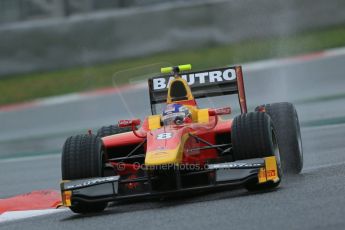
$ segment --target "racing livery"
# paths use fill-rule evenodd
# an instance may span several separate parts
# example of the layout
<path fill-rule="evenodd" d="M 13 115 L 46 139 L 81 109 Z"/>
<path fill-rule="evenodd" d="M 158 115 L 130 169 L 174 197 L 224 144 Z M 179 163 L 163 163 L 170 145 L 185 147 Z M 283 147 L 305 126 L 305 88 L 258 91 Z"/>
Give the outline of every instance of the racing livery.
<path fill-rule="evenodd" d="M 96 135 L 91 133 L 69 137 L 64 144 L 62 155 L 62 175 L 61 190 L 63 204 L 76 213 L 98 212 L 105 209 L 108 202 L 127 199 L 172 196 L 192 192 L 239 186 L 243 186 L 249 190 L 271 189 L 277 187 L 281 181 L 283 173 L 299 173 L 303 165 L 302 143 L 298 118 L 296 110 L 292 104 L 286 102 L 260 105 L 252 112 L 248 112 L 241 66 L 228 67 L 195 72 L 191 72 L 191 65 L 161 68 L 162 75 L 150 78 L 148 82 L 150 101 L 152 114 L 144 119 L 120 120 L 117 125 L 106 126 L 99 129 Z M 231 107 L 217 108 L 199 108 L 197 99 L 211 97 L 228 95 L 237 93 L 241 113 L 232 119 L 228 118 L 232 111 Z M 165 106 L 163 112 L 157 110 L 158 105 Z"/>

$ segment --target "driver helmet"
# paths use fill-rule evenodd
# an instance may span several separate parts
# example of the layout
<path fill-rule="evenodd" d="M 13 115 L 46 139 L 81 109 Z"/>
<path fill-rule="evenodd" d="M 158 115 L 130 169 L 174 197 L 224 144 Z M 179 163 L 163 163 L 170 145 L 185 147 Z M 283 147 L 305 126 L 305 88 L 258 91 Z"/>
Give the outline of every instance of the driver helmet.
<path fill-rule="evenodd" d="M 187 107 L 179 104 L 168 104 L 164 110 L 163 111 L 162 117 L 162 121 L 164 125 L 180 125 L 186 122 L 190 122 L 192 121 L 191 117 L 192 119 L 191 113 Z"/>

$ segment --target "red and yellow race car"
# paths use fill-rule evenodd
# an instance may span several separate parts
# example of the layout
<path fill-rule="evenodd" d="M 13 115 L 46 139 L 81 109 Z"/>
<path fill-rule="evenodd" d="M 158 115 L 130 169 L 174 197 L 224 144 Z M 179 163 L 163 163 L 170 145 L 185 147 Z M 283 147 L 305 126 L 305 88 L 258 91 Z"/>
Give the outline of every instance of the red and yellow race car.
<path fill-rule="evenodd" d="M 144 119 L 120 120 L 117 125 L 102 127 L 95 135 L 91 133 L 69 137 L 64 144 L 62 155 L 62 176 L 61 189 L 63 204 L 76 213 L 98 212 L 106 209 L 107 202 L 145 197 L 163 197 L 177 195 L 184 193 L 238 186 L 243 186 L 249 190 L 271 189 L 278 186 L 284 173 L 299 173 L 303 166 L 302 143 L 297 113 L 293 105 L 287 102 L 260 105 L 252 112 L 248 112 L 247 107 L 241 66 L 222 68 L 193 72 L 190 65 L 161 68 L 162 75 L 148 79 L 148 83 L 152 114 Z M 237 93 L 241 114 L 231 119 L 224 119 L 224 116 L 231 114 L 231 107 L 215 108 L 199 108 L 196 100 L 200 98 L 229 95 Z M 162 113 L 157 113 L 156 105 L 166 104 Z"/>

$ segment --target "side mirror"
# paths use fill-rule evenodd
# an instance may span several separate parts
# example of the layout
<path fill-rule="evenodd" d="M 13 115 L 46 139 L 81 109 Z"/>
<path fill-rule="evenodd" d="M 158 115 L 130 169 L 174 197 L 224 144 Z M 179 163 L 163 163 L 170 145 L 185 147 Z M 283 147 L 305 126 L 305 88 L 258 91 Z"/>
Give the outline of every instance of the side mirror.
<path fill-rule="evenodd" d="M 209 116 L 222 115 L 232 114 L 231 113 L 231 108 L 229 107 L 222 107 L 224 108 L 209 109 Z"/>
<path fill-rule="evenodd" d="M 121 128 L 128 127 L 133 127 L 137 126 L 141 124 L 141 120 L 139 119 L 133 119 L 131 120 L 121 120 L 118 122 L 118 126 Z"/>

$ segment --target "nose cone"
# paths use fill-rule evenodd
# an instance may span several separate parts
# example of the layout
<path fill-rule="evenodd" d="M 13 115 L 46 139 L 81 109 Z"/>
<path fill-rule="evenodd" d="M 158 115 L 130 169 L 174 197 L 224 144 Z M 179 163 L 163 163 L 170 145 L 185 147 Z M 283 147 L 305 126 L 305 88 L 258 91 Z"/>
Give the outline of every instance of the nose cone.
<path fill-rule="evenodd" d="M 145 159 L 145 165 L 152 166 L 165 165 L 169 164 L 173 164 L 180 163 L 182 159 L 182 155 L 180 148 L 178 147 L 179 148 L 168 150 L 159 150 L 155 151 L 147 152 Z"/>
<path fill-rule="evenodd" d="M 189 135 L 184 128 L 178 129 L 171 129 L 164 128 L 153 131 L 151 135 L 147 135 L 147 150 L 145 160 L 145 165 L 152 166 L 171 164 L 176 164 L 181 163 L 183 156 L 183 150 L 184 144 L 187 139 Z"/>

